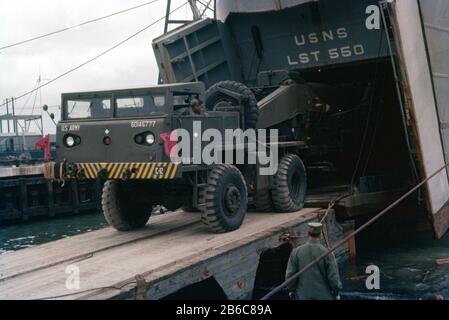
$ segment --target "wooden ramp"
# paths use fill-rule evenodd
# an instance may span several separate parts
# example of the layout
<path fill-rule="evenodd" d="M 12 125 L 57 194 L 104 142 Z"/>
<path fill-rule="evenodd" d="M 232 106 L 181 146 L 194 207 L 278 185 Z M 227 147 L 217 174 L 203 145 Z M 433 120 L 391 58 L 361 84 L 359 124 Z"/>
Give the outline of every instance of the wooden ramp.
<path fill-rule="evenodd" d="M 304 239 L 306 235 L 307 223 L 317 219 L 324 213 L 319 209 L 305 209 L 295 213 L 279 214 L 266 214 L 248 213 L 243 225 L 239 230 L 224 234 L 211 234 L 200 222 L 199 214 L 179 212 L 153 217 L 145 228 L 136 232 L 121 233 L 108 228 L 60 240 L 39 246 L 5 254 L 0 256 L 0 299 L 44 299 L 48 298 L 71 299 L 160 299 L 185 287 L 212 277 L 219 283 L 229 299 L 251 299 L 260 253 L 265 249 L 278 247 L 285 233 L 296 234 Z M 332 213 L 326 220 L 329 239 L 334 242 L 342 238 L 343 234 Z M 72 289 L 76 282 L 77 270 L 79 270 L 79 289 Z"/>

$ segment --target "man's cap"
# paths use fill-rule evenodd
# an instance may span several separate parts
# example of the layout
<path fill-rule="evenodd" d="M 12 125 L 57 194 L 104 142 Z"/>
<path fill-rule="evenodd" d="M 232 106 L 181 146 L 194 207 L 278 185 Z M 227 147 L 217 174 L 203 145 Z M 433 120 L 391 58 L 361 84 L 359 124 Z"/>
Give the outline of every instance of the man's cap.
<path fill-rule="evenodd" d="M 314 236 L 319 236 L 321 233 L 323 227 L 322 223 L 316 222 L 310 222 L 312 223 L 308 223 L 309 231 L 310 234 Z"/>

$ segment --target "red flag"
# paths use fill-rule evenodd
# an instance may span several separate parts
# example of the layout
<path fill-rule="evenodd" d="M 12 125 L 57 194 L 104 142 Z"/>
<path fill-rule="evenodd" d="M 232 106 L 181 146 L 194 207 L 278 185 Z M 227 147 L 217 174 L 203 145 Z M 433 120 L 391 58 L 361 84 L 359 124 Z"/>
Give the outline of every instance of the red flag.
<path fill-rule="evenodd" d="M 174 139 L 176 136 L 176 140 L 172 140 L 170 139 L 172 132 L 168 132 L 160 134 L 160 138 L 161 138 L 164 144 L 164 152 L 167 157 L 170 157 L 173 148 L 176 147 L 177 143 L 177 139 L 176 135 L 174 135 Z M 176 151 L 174 151 L 174 154 L 176 154 Z"/>
<path fill-rule="evenodd" d="M 51 160 L 51 156 L 50 147 L 51 149 L 50 140 L 50 135 L 48 135 L 36 142 L 35 146 L 38 148 L 43 150 L 44 152 L 44 158 L 46 161 L 50 161 Z"/>

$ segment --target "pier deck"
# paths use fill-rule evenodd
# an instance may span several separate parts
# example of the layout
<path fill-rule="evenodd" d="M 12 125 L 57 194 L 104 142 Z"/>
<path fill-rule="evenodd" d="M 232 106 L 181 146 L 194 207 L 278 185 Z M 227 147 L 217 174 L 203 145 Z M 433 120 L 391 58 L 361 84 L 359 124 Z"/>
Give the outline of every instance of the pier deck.
<path fill-rule="evenodd" d="M 306 239 L 307 222 L 317 220 L 324 212 L 320 209 L 304 209 L 298 212 L 283 214 L 268 214 L 248 213 L 243 225 L 239 230 L 224 234 L 211 234 L 200 222 L 200 215 L 195 213 L 176 212 L 153 217 L 145 228 L 138 231 L 123 233 L 107 228 L 6 254 L 0 256 L 0 299 L 41 299 L 54 297 L 69 299 L 160 299 L 190 285 L 213 277 L 229 299 L 251 299 L 260 255 L 266 249 L 275 248 L 282 244 L 284 234 L 297 235 L 300 243 Z M 343 230 L 337 223 L 332 213 L 326 220 L 327 232 L 330 242 L 334 243 L 343 237 Z M 80 290 L 67 289 L 66 282 L 74 279 L 73 267 L 79 268 Z M 344 256 L 347 252 L 347 248 L 343 248 L 338 254 Z"/>
<path fill-rule="evenodd" d="M 42 175 L 44 174 L 44 164 L 39 164 L 37 165 L 13 166 L 0 166 L 0 178 L 19 177 L 29 176 Z"/>

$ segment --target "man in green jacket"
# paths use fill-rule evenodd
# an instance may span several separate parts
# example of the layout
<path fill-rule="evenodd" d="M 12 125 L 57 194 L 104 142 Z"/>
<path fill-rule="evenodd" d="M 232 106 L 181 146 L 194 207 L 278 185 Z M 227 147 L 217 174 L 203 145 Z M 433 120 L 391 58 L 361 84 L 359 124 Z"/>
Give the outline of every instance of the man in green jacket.
<path fill-rule="evenodd" d="M 340 299 L 339 293 L 342 288 L 337 264 L 334 255 L 330 254 L 300 276 L 297 281 L 293 281 L 289 286 L 290 298 L 295 297 L 300 300 L 329 300 Z M 293 250 L 289 260 L 286 275 L 287 280 L 317 258 L 328 251 L 320 242 L 321 238 L 322 227 L 322 223 L 309 223 L 309 241 L 305 244 Z"/>

